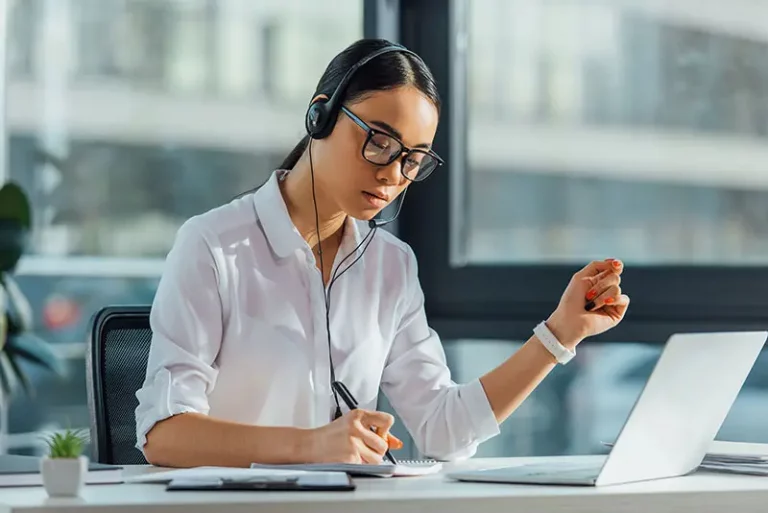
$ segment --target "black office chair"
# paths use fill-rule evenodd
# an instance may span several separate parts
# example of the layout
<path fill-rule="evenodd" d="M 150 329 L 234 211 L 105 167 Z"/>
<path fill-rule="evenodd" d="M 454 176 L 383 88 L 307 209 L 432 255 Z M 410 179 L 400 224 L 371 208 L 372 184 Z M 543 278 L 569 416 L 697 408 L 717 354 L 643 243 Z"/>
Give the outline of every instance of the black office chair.
<path fill-rule="evenodd" d="M 90 430 L 93 461 L 112 465 L 147 464 L 146 459 L 136 447 L 136 434 L 135 411 L 138 401 L 134 393 L 143 385 L 152 335 L 149 322 L 150 306 L 108 306 L 94 314 L 87 352 L 86 370 L 88 401 L 91 423 Z"/>

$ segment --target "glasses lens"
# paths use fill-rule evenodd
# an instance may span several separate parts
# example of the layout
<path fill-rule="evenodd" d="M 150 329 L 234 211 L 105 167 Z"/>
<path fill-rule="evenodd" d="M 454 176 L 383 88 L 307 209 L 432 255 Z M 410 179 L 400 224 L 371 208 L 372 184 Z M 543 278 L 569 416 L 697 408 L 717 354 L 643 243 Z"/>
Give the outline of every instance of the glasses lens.
<path fill-rule="evenodd" d="M 372 163 L 385 165 L 390 163 L 396 159 L 402 152 L 402 147 L 398 141 L 387 135 L 377 132 L 372 134 L 364 148 L 363 154 L 365 159 Z"/>
<path fill-rule="evenodd" d="M 431 154 L 417 150 L 412 150 L 407 156 L 403 164 L 403 174 L 409 179 L 413 181 L 419 181 L 425 179 L 437 166 L 438 162 Z"/>

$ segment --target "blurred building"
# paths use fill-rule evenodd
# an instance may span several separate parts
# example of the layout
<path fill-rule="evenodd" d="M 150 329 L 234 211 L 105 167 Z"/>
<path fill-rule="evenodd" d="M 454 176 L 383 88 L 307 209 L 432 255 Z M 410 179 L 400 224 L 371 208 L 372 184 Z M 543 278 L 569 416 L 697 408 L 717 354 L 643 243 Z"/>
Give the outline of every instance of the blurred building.
<path fill-rule="evenodd" d="M 40 378 L 44 391 L 33 401 L 19 397 L 11 412 L 16 448 L 30 447 L 28 432 L 47 425 L 87 423 L 82 364 L 84 334 L 90 314 L 106 303 L 150 303 L 163 261 L 181 222 L 263 182 L 303 134 L 303 112 L 329 59 L 363 34 L 361 0 L 8 0 L 7 105 L 10 177 L 20 182 L 32 196 L 37 224 L 32 250 L 20 267 L 20 281 L 35 304 L 41 335 L 57 342 L 72 361 L 68 385 Z M 706 3 L 684 0 L 666 4 L 641 0 L 472 0 L 468 2 L 467 163 L 453 162 L 452 171 L 461 173 L 461 207 L 455 213 L 456 262 L 578 262 L 617 254 L 629 263 L 766 264 L 768 256 L 768 2 L 744 0 Z M 592 350 L 595 363 L 551 381 L 526 404 L 504 435 L 484 451 L 521 454 L 590 449 L 625 416 L 657 350 L 627 346 Z M 458 380 L 480 374 L 512 351 L 513 343 L 477 345 L 476 341 L 453 341 L 448 350 Z M 606 360 L 622 369 L 643 368 L 633 377 L 603 371 Z M 565 414 L 569 428 L 558 424 Z"/>

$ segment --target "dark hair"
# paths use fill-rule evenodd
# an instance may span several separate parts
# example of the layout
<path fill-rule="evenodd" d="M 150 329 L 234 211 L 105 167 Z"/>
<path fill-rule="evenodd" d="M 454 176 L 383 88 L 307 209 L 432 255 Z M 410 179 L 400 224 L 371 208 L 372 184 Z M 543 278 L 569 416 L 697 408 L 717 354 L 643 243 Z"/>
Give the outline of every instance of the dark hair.
<path fill-rule="evenodd" d="M 369 93 L 410 85 L 415 87 L 425 95 L 440 111 L 441 103 L 433 75 L 424 62 L 414 56 L 400 52 L 390 52 L 376 57 L 361 67 L 353 76 L 343 96 L 346 101 L 359 100 Z M 318 82 L 313 98 L 321 94 L 331 96 L 349 69 L 365 57 L 382 48 L 393 44 L 385 39 L 361 39 L 350 45 L 332 59 Z M 280 169 L 292 169 L 308 146 L 310 136 L 306 134 L 280 165 Z"/>

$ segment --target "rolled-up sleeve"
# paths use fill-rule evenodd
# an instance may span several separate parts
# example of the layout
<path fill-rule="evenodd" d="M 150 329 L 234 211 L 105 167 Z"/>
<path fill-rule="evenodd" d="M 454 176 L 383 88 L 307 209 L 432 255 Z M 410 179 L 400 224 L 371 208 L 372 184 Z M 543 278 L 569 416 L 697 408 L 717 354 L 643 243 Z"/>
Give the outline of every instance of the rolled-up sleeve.
<path fill-rule="evenodd" d="M 413 438 L 420 452 L 430 457 L 442 460 L 452 460 L 468 458 L 474 455 L 480 443 L 498 434 L 499 427 L 481 383 L 477 379 L 465 384 L 457 384 L 452 380 L 442 345 L 438 336 L 428 325 L 424 308 L 424 297 L 418 278 L 416 259 L 409 249 L 407 273 L 408 290 L 402 316 L 382 378 L 382 389 Z"/>
<path fill-rule="evenodd" d="M 137 448 L 143 451 L 147 434 L 156 423 L 177 414 L 189 412 L 209 413 L 208 396 L 216 382 L 217 372 L 214 363 L 220 348 L 223 328 L 223 311 L 219 291 L 219 278 L 213 252 L 203 232 L 191 221 L 187 221 L 178 231 L 174 244 L 166 259 L 164 270 L 152 306 L 150 318 L 152 339 L 145 380 L 141 389 L 137 391 L 138 404 L 136 411 Z"/>

